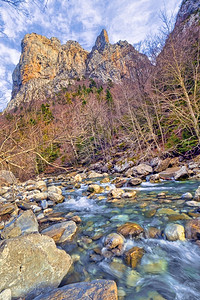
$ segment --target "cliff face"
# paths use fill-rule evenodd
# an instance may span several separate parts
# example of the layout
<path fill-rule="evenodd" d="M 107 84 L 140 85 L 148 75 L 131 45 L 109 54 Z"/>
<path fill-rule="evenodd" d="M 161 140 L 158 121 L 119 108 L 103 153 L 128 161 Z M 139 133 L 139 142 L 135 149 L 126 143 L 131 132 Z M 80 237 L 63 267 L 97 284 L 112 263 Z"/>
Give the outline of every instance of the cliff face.
<path fill-rule="evenodd" d="M 34 33 L 26 35 L 22 42 L 22 52 L 19 63 L 16 67 L 13 74 L 13 85 L 12 98 L 8 105 L 7 110 L 12 109 L 26 102 L 33 100 L 38 97 L 46 98 L 50 96 L 61 88 L 69 84 L 70 79 L 83 78 L 93 78 L 105 83 L 110 79 L 115 83 L 119 83 L 125 78 L 135 80 L 138 64 L 141 65 L 145 63 L 150 64 L 147 57 L 134 49 L 134 47 L 125 41 L 121 41 L 113 45 L 109 43 L 108 33 L 103 29 L 101 33 L 97 38 L 96 42 L 90 53 L 82 48 L 77 42 L 72 41 L 68 41 L 65 45 L 61 45 L 60 41 L 56 38 L 49 39 L 43 36 Z"/>
<path fill-rule="evenodd" d="M 184 22 L 186 24 L 190 26 L 195 23 L 199 22 L 200 12 L 200 1 L 198 0 L 184 0 L 178 13 L 176 23 L 175 28 Z"/>

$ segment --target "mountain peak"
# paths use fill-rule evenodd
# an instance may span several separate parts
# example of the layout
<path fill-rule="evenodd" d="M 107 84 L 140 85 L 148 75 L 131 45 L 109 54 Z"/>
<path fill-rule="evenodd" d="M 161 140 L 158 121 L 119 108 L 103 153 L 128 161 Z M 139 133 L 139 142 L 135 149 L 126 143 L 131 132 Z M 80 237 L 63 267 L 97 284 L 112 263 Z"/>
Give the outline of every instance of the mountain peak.
<path fill-rule="evenodd" d="M 108 43 L 109 45 L 109 40 L 107 31 L 104 29 L 103 28 L 100 34 L 97 38 L 95 44 L 95 49 L 100 50 L 104 50 L 105 47 Z"/>

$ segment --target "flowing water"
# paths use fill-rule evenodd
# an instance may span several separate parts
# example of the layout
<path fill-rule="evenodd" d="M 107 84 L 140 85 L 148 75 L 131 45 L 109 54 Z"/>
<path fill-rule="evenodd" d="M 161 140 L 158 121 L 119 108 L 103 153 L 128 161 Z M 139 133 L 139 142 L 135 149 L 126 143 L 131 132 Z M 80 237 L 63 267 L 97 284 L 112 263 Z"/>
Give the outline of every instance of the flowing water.
<path fill-rule="evenodd" d="M 87 197 L 87 181 L 85 181 L 79 189 L 71 190 L 65 188 L 65 202 L 56 206 L 56 211 L 65 214 L 70 212 L 81 217 L 82 221 L 80 228 L 75 240 L 71 243 L 62 245 L 62 248 L 75 257 L 74 267 L 70 274 L 64 279 L 63 284 L 96 279 L 113 279 L 117 284 L 119 292 L 119 299 L 127 299 L 140 300 L 145 299 L 160 300 L 164 299 L 171 300 L 193 300 L 200 299 L 200 248 L 194 242 L 188 241 L 167 241 L 164 236 L 157 239 L 144 238 L 140 239 L 126 239 L 125 246 L 126 251 L 134 246 L 144 247 L 145 253 L 138 267 L 134 270 L 127 266 L 124 261 L 122 256 L 111 258 L 105 258 L 101 260 L 91 261 L 90 255 L 94 254 L 93 249 L 102 249 L 105 236 L 112 232 L 116 232 L 118 226 L 129 221 L 137 223 L 146 229 L 151 226 L 164 230 L 167 224 L 172 222 L 184 225 L 186 221 L 185 219 L 175 221 L 170 219 L 171 211 L 163 214 L 159 212 L 161 208 L 165 208 L 172 209 L 177 214 L 182 214 L 188 219 L 188 212 L 199 213 L 197 208 L 187 206 L 181 198 L 182 194 L 188 192 L 194 194 L 194 192 L 200 184 L 200 181 L 184 181 L 180 182 L 170 181 L 166 181 L 156 184 L 145 182 L 132 190 L 137 190 L 137 196 L 136 200 L 121 200 L 114 202 L 108 202 L 107 197 L 108 191 L 101 194 L 97 194 L 95 199 Z M 166 198 L 156 196 L 162 192 L 166 192 Z M 109 184 L 101 184 L 104 188 L 107 186 L 111 188 L 115 186 Z M 148 211 L 154 211 L 154 215 L 148 215 Z M 100 184 L 99 180 L 95 183 Z"/>

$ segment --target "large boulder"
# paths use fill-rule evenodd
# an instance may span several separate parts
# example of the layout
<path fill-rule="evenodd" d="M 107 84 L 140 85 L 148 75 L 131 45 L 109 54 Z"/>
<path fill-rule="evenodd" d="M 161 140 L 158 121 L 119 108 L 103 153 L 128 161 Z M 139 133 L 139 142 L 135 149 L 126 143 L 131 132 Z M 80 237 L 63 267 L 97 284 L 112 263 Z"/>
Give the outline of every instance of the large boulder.
<path fill-rule="evenodd" d="M 158 158 L 158 163 L 154 170 L 156 172 L 161 172 L 167 169 L 170 163 L 170 158 L 167 158 L 163 160 L 159 160 Z"/>
<path fill-rule="evenodd" d="M 59 300 L 63 299 L 68 300 L 85 300 L 89 299 L 96 300 L 116 300 L 118 299 L 117 294 L 117 287 L 115 282 L 111 280 L 95 280 L 91 282 L 83 282 L 71 284 L 62 287 L 54 290 L 48 294 L 39 296 L 34 299 L 35 300 Z"/>
<path fill-rule="evenodd" d="M 0 292 L 6 289 L 10 289 L 12 293 L 12 297 L 24 297 L 28 295 L 32 297 L 36 296 L 41 292 L 48 292 L 50 289 L 58 287 L 61 281 L 68 271 L 72 263 L 72 259 L 65 251 L 57 249 L 54 241 L 50 237 L 37 234 L 28 235 L 10 239 L 0 242 L 0 268 L 1 272 L 0 281 Z"/>
<path fill-rule="evenodd" d="M 135 176 L 141 176 L 142 178 L 152 173 L 153 171 L 152 167 L 150 165 L 144 164 L 139 164 L 139 165 L 132 168 L 131 171 L 132 169 L 132 174 Z"/>
<path fill-rule="evenodd" d="M 29 234 L 31 233 L 38 232 L 38 226 L 39 226 L 36 218 L 32 210 L 28 210 L 22 213 L 4 227 L 4 228 L 0 233 L 2 238 L 6 239 L 15 237 L 19 236 L 23 234 Z"/>

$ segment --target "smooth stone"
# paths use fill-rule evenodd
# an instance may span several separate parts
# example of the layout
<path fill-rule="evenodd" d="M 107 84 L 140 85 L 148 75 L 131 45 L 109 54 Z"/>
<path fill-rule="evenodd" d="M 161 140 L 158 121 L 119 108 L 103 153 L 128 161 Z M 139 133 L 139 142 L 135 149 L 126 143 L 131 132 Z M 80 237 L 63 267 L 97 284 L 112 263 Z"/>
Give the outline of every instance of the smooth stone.
<path fill-rule="evenodd" d="M 131 249 L 124 253 L 125 259 L 126 264 L 134 269 L 135 269 L 140 262 L 145 252 L 143 248 L 137 247 L 132 247 Z"/>
<path fill-rule="evenodd" d="M 47 192 L 41 192 L 34 194 L 30 195 L 30 197 L 28 198 L 35 200 L 37 202 L 44 200 L 46 200 L 48 195 Z"/>
<path fill-rule="evenodd" d="M 135 174 L 142 176 L 146 176 L 152 173 L 153 171 L 152 167 L 150 165 L 144 164 L 139 164 L 139 165 L 132 168 L 132 172 L 133 174 L 137 173 Z"/>
<path fill-rule="evenodd" d="M 166 261 L 162 259 L 159 259 L 155 261 L 147 261 L 143 262 L 142 260 L 141 270 L 146 273 L 155 274 L 162 274 L 166 272 L 167 268 L 167 261 Z"/>
<path fill-rule="evenodd" d="M 119 188 L 115 188 L 111 190 L 108 196 L 112 197 L 113 198 L 121 198 L 122 194 L 124 194 L 124 190 L 123 190 Z"/>
<path fill-rule="evenodd" d="M 41 180 L 40 180 L 36 182 L 36 188 L 43 192 L 46 192 L 47 190 L 47 186 L 45 181 Z"/>
<path fill-rule="evenodd" d="M 103 193 L 104 192 L 104 188 L 103 187 L 96 184 L 92 184 L 88 186 L 88 191 L 92 193 Z"/>
<path fill-rule="evenodd" d="M 152 183 L 156 183 L 160 182 L 160 175 L 158 174 L 152 174 L 154 175 L 150 175 L 149 181 Z"/>
<path fill-rule="evenodd" d="M 37 205 L 31 205 L 31 209 L 32 209 L 34 213 L 35 213 L 39 212 L 43 209 Z"/>
<path fill-rule="evenodd" d="M 48 204 L 47 200 L 42 200 L 41 202 L 41 206 L 43 210 L 47 209 L 48 208 Z"/>
<path fill-rule="evenodd" d="M 99 182 L 102 184 L 111 182 L 110 181 L 110 180 L 107 176 L 106 178 L 104 178 Z"/>
<path fill-rule="evenodd" d="M 10 289 L 6 289 L 0 293 L 0 300 L 11 300 L 12 296 L 11 291 Z"/>
<path fill-rule="evenodd" d="M 107 249 L 111 249 L 121 246 L 123 246 L 124 242 L 124 237 L 121 235 L 116 233 L 112 233 L 107 236 L 106 237 L 104 242 L 104 246 L 105 245 Z"/>
<path fill-rule="evenodd" d="M 53 192 L 48 192 L 48 199 L 54 202 L 58 203 L 62 203 L 64 200 L 64 196 L 62 194 L 58 194 Z"/>
<path fill-rule="evenodd" d="M 157 210 L 155 209 L 150 209 L 152 210 L 145 211 L 144 216 L 148 218 L 151 218 L 156 214 Z"/>
<path fill-rule="evenodd" d="M 148 296 L 146 297 L 149 297 L 142 300 L 167 300 L 167 299 L 162 297 L 158 292 L 154 291 L 150 291 L 149 293 L 148 291 Z"/>
<path fill-rule="evenodd" d="M 177 212 L 169 208 L 161 208 L 157 210 L 157 215 L 174 215 L 172 214 L 176 215 L 177 213 Z"/>
<path fill-rule="evenodd" d="M 168 224 L 165 229 L 164 232 L 166 236 L 169 241 L 174 241 L 179 240 L 184 241 L 185 239 L 185 230 L 183 226 L 178 224 Z"/>
<path fill-rule="evenodd" d="M 111 280 L 93 280 L 95 281 L 87 282 L 80 282 L 72 284 L 70 284 L 54 290 L 47 294 L 36 297 L 34 300 L 59 300 L 63 299 L 76 300 L 85 300 L 89 299 L 96 300 L 116 300 L 118 299 L 117 292 L 117 287 L 115 282 Z"/>
<path fill-rule="evenodd" d="M 172 222 L 172 221 L 185 220 L 190 219 L 190 217 L 184 213 L 180 214 L 174 215 L 170 215 L 168 216 L 168 220 Z"/>
<path fill-rule="evenodd" d="M 146 239 L 147 238 L 151 238 L 155 239 L 160 237 L 159 236 L 161 235 L 161 230 L 157 228 L 153 227 L 149 227 L 145 232 Z"/>
<path fill-rule="evenodd" d="M 0 268 L 1 272 L 0 281 L 0 290 L 9 289 L 11 290 L 13 298 L 23 297 L 32 298 L 42 292 L 48 292 L 49 290 L 58 286 L 63 278 L 67 273 L 72 263 L 72 259 L 65 251 L 57 249 L 54 241 L 50 237 L 38 234 L 30 234 L 28 235 L 6 240 L 0 242 Z"/>
<path fill-rule="evenodd" d="M 129 216 L 127 215 L 115 215 L 117 216 L 113 216 L 110 220 L 112 221 L 125 222 L 129 221 Z"/>
<path fill-rule="evenodd" d="M 167 168 L 166 170 L 159 173 L 161 179 L 169 180 L 173 178 L 174 178 L 174 177 L 176 173 L 176 172 L 180 170 L 180 167 L 173 167 L 171 168 Z"/>
<path fill-rule="evenodd" d="M 125 290 L 121 287 L 119 288 L 118 289 L 118 297 L 125 297 L 126 295 L 126 294 Z"/>
<path fill-rule="evenodd" d="M 76 182 L 82 182 L 82 178 L 80 174 L 78 174 L 74 176 L 75 183 Z"/>
<path fill-rule="evenodd" d="M 113 181 L 113 183 L 115 183 L 116 188 L 120 188 L 124 186 L 126 183 L 128 181 L 124 178 L 118 178 L 118 179 Z"/>
<path fill-rule="evenodd" d="M 134 287 L 136 286 L 138 282 L 141 278 L 140 274 L 136 271 L 135 270 L 132 270 L 128 271 L 126 279 L 126 285 L 129 287 Z"/>
<path fill-rule="evenodd" d="M 182 194 L 181 198 L 187 200 L 191 200 L 193 197 L 191 193 L 187 192 L 187 193 Z"/>
<path fill-rule="evenodd" d="M 51 237 L 56 240 L 56 242 L 62 243 L 67 241 L 71 241 L 73 238 L 77 230 L 77 227 L 75 222 L 71 221 L 67 221 L 67 222 L 58 223 L 49 227 L 45 229 L 41 232 L 42 234 L 47 235 Z"/>
<path fill-rule="evenodd" d="M 136 186 L 141 184 L 142 183 L 142 179 L 140 178 L 134 177 L 136 178 L 131 178 L 131 179 L 128 183 L 128 185 L 132 186 Z"/>
<path fill-rule="evenodd" d="M 48 189 L 48 195 L 49 193 L 53 193 L 57 194 L 62 195 L 62 189 L 56 186 L 52 185 L 53 186 L 49 186 Z"/>
<path fill-rule="evenodd" d="M 193 207 L 200 207 L 200 202 L 194 201 L 188 201 L 187 200 L 186 205 Z"/>
<path fill-rule="evenodd" d="M 122 194 L 122 197 L 125 198 L 134 198 L 136 195 L 136 191 L 124 191 L 126 192 Z"/>
<path fill-rule="evenodd" d="M 124 224 L 119 227 L 118 226 L 117 232 L 124 236 L 125 237 L 136 237 L 140 235 L 140 234 L 144 232 L 144 230 L 139 224 L 135 223 L 128 222 Z"/>
<path fill-rule="evenodd" d="M 89 179 L 96 178 L 104 177 L 104 174 L 99 173 L 95 172 L 91 172 L 88 176 Z"/>

